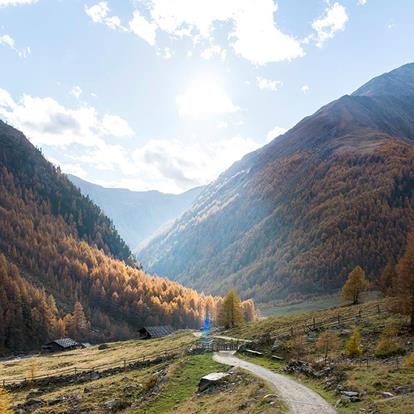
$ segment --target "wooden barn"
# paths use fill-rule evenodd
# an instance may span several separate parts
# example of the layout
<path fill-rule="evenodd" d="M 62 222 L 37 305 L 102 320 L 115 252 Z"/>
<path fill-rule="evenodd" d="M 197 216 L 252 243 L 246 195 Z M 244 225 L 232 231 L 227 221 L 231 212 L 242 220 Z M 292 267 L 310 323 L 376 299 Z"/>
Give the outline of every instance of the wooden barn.
<path fill-rule="evenodd" d="M 150 339 L 164 337 L 170 335 L 175 332 L 173 327 L 169 325 L 164 325 L 166 326 L 150 326 L 144 327 L 139 330 L 140 339 Z"/>
<path fill-rule="evenodd" d="M 67 351 L 84 347 L 79 343 L 70 338 L 61 338 L 56 340 L 55 340 L 48 343 L 42 346 L 42 352 L 58 352 Z"/>

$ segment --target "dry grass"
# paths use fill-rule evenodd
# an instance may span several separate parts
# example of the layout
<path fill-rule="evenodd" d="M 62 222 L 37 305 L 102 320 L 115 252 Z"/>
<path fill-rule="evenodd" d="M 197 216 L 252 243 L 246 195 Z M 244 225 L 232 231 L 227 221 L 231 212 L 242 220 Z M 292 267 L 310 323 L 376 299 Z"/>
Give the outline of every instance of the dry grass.
<path fill-rule="evenodd" d="M 265 384 L 253 377 L 245 375 L 245 383 L 237 385 L 233 388 L 227 390 L 199 396 L 195 395 L 187 401 L 178 405 L 174 410 L 174 414 L 220 414 L 224 413 L 229 414 L 279 414 L 286 411 L 283 403 L 279 400 L 272 405 L 262 399 L 264 395 L 272 393 L 272 391 L 267 388 Z"/>
<path fill-rule="evenodd" d="M 382 413 L 386 414 L 397 413 L 403 414 L 414 413 L 414 393 L 398 396 L 392 399 L 385 399 L 381 393 L 387 391 L 395 394 L 394 387 L 414 384 L 414 367 L 404 366 L 404 358 L 387 360 L 375 358 L 375 353 L 380 340 L 389 329 L 395 331 L 394 341 L 409 350 L 414 338 L 407 329 L 406 320 L 398 315 L 386 312 L 387 301 L 382 300 L 371 302 L 358 306 L 308 313 L 290 315 L 276 318 L 268 318 L 253 324 L 248 324 L 238 330 L 234 330 L 225 334 L 249 338 L 267 333 L 276 336 L 293 326 L 297 327 L 309 322 L 314 317 L 318 321 L 330 318 L 340 313 L 357 314 L 360 307 L 362 311 L 362 319 L 349 319 L 343 326 L 350 333 L 339 337 L 339 348 L 334 350 L 330 354 L 337 367 L 345 373 L 344 388 L 358 391 L 363 393 L 362 401 L 337 408 L 339 413 L 352 413 L 369 412 L 375 407 L 377 414 Z M 362 358 L 368 358 L 369 362 L 358 363 L 358 358 L 353 363 L 340 355 L 345 353 L 345 344 L 352 332 L 357 327 L 361 333 Z M 319 380 L 307 378 L 301 375 L 295 375 L 295 378 L 312 388 L 333 404 L 337 401 L 339 397 L 334 390 L 326 390 L 324 384 L 324 378 Z M 251 358 L 243 357 L 273 370 L 281 372 L 286 363 L 272 360 L 268 357 L 271 355 L 270 346 L 264 347 L 265 356 Z M 322 356 L 316 345 L 319 333 L 315 333 L 313 341 L 305 337 L 306 349 L 300 359 L 315 361 Z M 334 326 L 327 328 L 338 334 L 342 329 Z M 375 311 L 379 303 L 381 314 Z M 291 358 L 292 354 L 286 353 L 286 359 Z"/>
<path fill-rule="evenodd" d="M 248 339 L 263 335 L 267 333 L 276 336 L 289 331 L 292 326 L 296 329 L 312 322 L 313 318 L 318 322 L 333 318 L 337 318 L 338 314 L 343 318 L 354 316 L 361 310 L 362 320 L 368 315 L 370 318 L 376 316 L 378 306 L 380 306 L 380 312 L 379 317 L 382 318 L 389 305 L 388 300 L 375 300 L 355 306 L 343 306 L 331 309 L 316 311 L 296 313 L 280 316 L 271 316 L 256 322 L 248 323 L 241 327 L 230 330 L 225 333 L 226 335 Z"/>
<path fill-rule="evenodd" d="M 109 349 L 103 350 L 99 350 L 97 345 L 89 348 L 60 353 L 39 355 L 28 358 L 16 359 L 0 363 L 0 381 L 4 380 L 10 381 L 16 378 L 31 378 L 32 374 L 36 376 L 51 375 L 68 372 L 76 367 L 79 371 L 83 370 L 96 368 L 103 369 L 118 365 L 121 366 L 124 360 L 135 360 L 157 354 L 167 352 L 171 349 L 188 346 L 195 341 L 195 337 L 191 333 L 186 332 L 178 333 L 170 337 L 143 341 L 137 340 L 133 340 L 121 342 L 108 343 Z M 32 367 L 36 367 L 34 371 Z"/>

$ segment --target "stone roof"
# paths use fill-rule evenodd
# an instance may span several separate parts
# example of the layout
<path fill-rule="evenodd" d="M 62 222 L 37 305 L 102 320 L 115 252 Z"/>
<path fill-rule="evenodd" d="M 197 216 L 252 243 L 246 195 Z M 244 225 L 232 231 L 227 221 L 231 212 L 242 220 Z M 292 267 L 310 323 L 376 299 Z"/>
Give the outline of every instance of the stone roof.
<path fill-rule="evenodd" d="M 61 338 L 51 342 L 51 343 L 55 343 L 63 348 L 68 348 L 81 345 L 79 343 L 70 338 Z"/>
<path fill-rule="evenodd" d="M 145 330 L 152 338 L 156 338 L 166 336 L 171 334 L 174 332 L 174 328 L 168 325 L 164 325 L 166 326 L 148 326 L 144 327 L 139 331 L 141 331 Z"/>

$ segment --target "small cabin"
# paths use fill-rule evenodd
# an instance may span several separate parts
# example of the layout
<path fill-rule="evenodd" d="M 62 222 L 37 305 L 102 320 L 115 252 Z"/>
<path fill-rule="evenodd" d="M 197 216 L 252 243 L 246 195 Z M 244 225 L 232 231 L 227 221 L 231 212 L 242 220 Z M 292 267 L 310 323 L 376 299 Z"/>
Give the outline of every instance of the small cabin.
<path fill-rule="evenodd" d="M 174 329 L 173 327 L 169 325 L 164 325 L 166 326 L 150 326 L 144 327 L 139 330 L 139 338 L 142 339 L 151 339 L 163 337 L 170 335 L 174 333 Z"/>
<path fill-rule="evenodd" d="M 42 346 L 42 352 L 58 352 L 67 351 L 75 349 L 82 348 L 82 344 L 81 344 L 70 338 L 62 338 L 55 340 L 48 343 Z"/>

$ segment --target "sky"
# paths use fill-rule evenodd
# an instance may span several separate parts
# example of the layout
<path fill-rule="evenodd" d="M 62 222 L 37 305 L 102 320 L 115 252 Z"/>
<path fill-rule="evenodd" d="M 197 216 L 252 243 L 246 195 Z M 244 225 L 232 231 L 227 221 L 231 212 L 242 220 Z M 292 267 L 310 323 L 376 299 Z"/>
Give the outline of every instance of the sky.
<path fill-rule="evenodd" d="M 0 119 L 23 131 L 33 144 L 42 149 L 43 154 L 63 171 L 104 186 L 178 193 L 210 182 L 242 156 L 264 145 L 328 102 L 353 91 L 373 77 L 414 60 L 414 1 L 407 0 L 108 0 L 0 0 Z"/>

